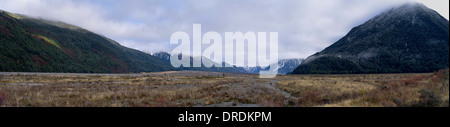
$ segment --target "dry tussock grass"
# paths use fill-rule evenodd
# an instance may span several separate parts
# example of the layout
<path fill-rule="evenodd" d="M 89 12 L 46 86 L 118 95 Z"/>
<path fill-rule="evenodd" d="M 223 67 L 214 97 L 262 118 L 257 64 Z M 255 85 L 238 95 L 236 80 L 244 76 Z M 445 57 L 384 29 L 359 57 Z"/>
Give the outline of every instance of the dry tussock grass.
<path fill-rule="evenodd" d="M 37 106 L 42 107 L 163 107 L 209 106 L 216 104 L 231 103 L 235 106 L 240 106 L 244 104 L 252 104 L 267 107 L 302 106 L 347 107 L 414 106 L 441 106 L 448 107 L 449 93 L 448 69 L 434 73 L 426 74 L 383 74 L 361 75 L 297 75 L 279 76 L 275 79 L 259 79 L 258 75 L 230 74 L 203 72 L 167 72 L 143 74 L 119 75 L 6 75 L 0 77 L 0 106 L 13 107 Z"/>
<path fill-rule="evenodd" d="M 10 107 L 34 106 L 45 107 L 148 107 L 167 107 L 190 106 L 204 106 L 226 102 L 232 102 L 246 104 L 259 104 L 262 106 L 282 106 L 284 101 L 282 95 L 271 89 L 261 86 L 253 84 L 249 79 L 256 79 L 258 76 L 250 75 L 245 76 L 239 75 L 232 75 L 226 76 L 222 75 L 197 75 L 189 76 L 169 75 L 148 75 L 126 76 L 94 76 L 28 75 L 22 75 L 6 76 L 0 85 L 0 91 L 8 96 L 2 105 Z M 27 85 L 26 83 L 44 83 L 37 85 Z M 25 83 L 19 85 L 14 83 Z"/>

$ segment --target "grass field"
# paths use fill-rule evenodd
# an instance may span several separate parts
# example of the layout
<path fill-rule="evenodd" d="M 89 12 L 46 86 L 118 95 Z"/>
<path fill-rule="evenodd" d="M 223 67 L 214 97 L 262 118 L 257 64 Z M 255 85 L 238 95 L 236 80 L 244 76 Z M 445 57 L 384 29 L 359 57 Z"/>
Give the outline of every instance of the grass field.
<path fill-rule="evenodd" d="M 296 75 L 278 76 L 273 79 L 259 79 L 257 75 L 188 71 L 132 74 L 74 74 L 30 73 L 0 73 L 0 107 L 125 107 L 243 107 L 417 107 L 448 107 L 449 93 L 449 69 L 433 73 L 421 74 L 374 74 L 352 75 Z"/>

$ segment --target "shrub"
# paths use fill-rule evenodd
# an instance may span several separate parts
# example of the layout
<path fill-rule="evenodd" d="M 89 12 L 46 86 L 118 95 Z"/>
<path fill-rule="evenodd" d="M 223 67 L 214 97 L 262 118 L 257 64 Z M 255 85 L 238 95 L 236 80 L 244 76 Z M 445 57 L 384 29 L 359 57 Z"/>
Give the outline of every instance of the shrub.
<path fill-rule="evenodd" d="M 1 92 L 0 93 L 0 106 L 4 105 L 5 103 L 6 105 L 6 101 L 7 97 L 6 94 L 5 94 Z"/>
<path fill-rule="evenodd" d="M 420 101 L 419 102 L 416 106 L 425 107 L 435 107 L 440 106 L 442 102 L 441 100 L 441 96 L 434 91 L 432 90 L 421 90 L 420 93 L 421 93 L 420 97 Z"/>
<path fill-rule="evenodd" d="M 447 99 L 443 105 L 443 107 L 449 107 L 449 100 Z"/>

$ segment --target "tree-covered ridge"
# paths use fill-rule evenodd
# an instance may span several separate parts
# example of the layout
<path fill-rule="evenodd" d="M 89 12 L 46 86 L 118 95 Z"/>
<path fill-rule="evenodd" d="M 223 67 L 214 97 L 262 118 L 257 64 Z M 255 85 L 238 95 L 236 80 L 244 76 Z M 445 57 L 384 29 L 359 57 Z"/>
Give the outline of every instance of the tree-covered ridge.
<path fill-rule="evenodd" d="M 421 4 L 407 4 L 387 11 L 377 16 L 363 24 L 352 29 L 348 34 L 332 45 L 322 51 L 310 57 L 292 73 L 296 74 L 337 73 L 406 73 L 429 72 L 445 69 L 449 67 L 449 21 L 434 11 Z M 346 61 L 345 65 L 354 65 L 347 68 L 340 66 Z M 355 68 L 361 68 L 361 71 L 355 71 Z M 329 61 L 334 59 L 338 61 Z"/>
<path fill-rule="evenodd" d="M 107 38 L 73 26 L 55 22 L 36 19 L 30 18 L 18 18 L 12 17 L 10 12 L 0 11 L 0 71 L 41 72 L 63 72 L 86 73 L 118 73 L 141 72 L 149 72 L 174 70 L 169 63 L 158 58 L 136 50 L 124 47 L 117 43 Z"/>

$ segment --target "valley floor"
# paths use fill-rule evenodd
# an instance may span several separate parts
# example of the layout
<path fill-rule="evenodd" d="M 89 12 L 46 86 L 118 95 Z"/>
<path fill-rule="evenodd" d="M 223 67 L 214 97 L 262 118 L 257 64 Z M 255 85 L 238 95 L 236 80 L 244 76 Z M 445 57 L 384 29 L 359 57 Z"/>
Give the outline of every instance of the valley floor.
<path fill-rule="evenodd" d="M 50 73 L 0 73 L 0 107 L 133 107 L 264 107 L 398 107 L 424 106 L 429 107 L 448 107 L 449 93 L 449 69 L 433 73 L 421 74 L 373 74 L 351 75 L 292 75 L 278 76 L 273 79 L 259 79 L 258 75 L 189 71 L 130 74 L 82 74 Z"/>

